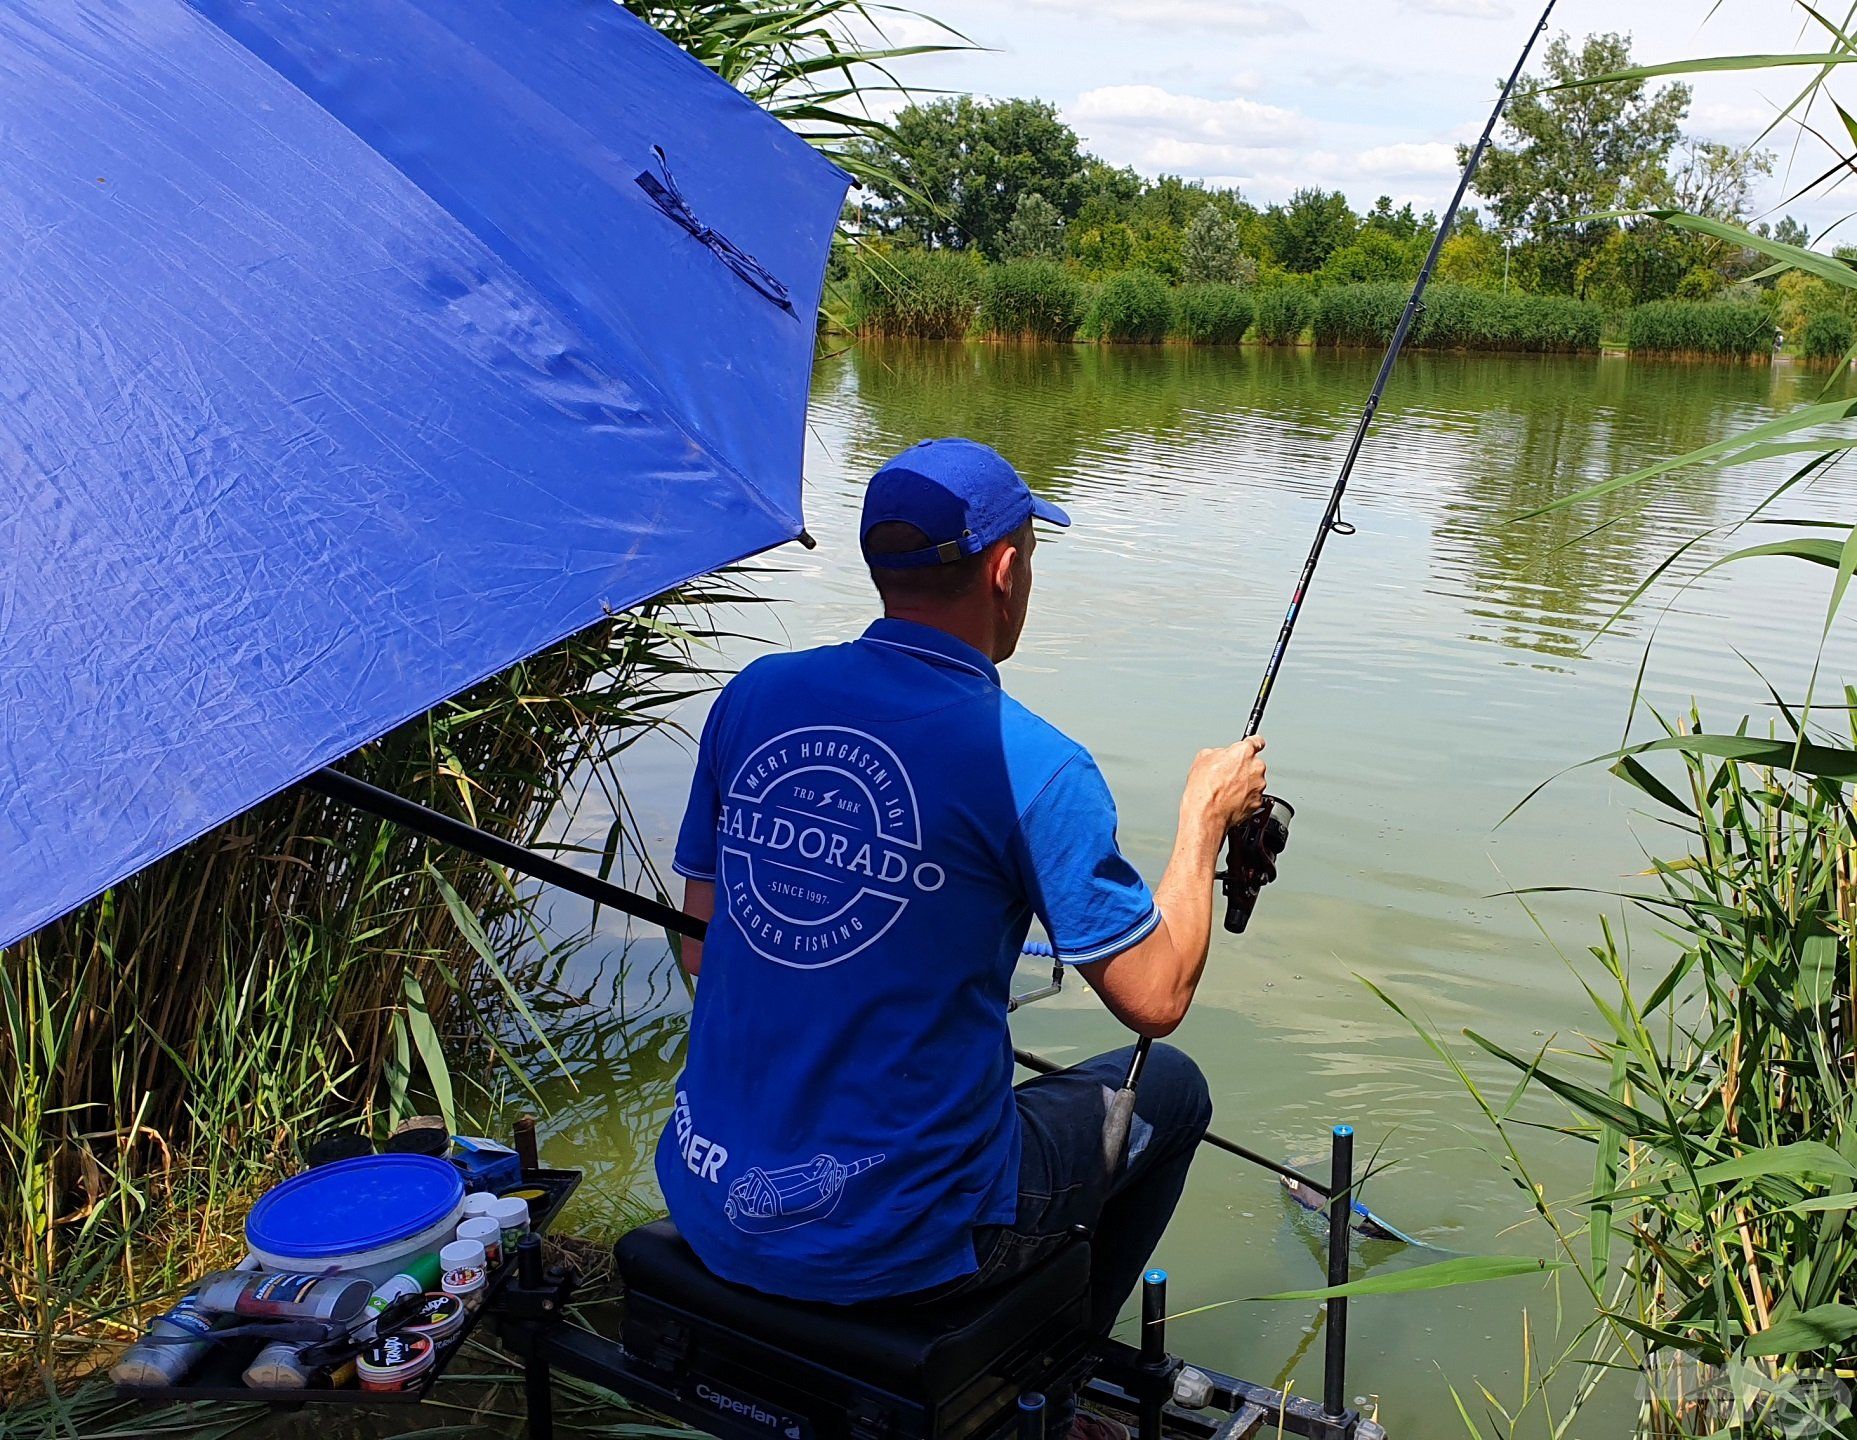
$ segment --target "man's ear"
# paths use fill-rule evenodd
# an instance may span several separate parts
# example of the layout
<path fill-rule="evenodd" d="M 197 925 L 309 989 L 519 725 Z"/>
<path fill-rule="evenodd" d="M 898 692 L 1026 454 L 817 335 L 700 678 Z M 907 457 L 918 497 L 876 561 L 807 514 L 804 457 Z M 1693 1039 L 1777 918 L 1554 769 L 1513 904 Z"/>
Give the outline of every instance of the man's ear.
<path fill-rule="evenodd" d="M 1013 543 L 1006 541 L 998 544 L 988 559 L 986 575 L 990 589 L 997 595 L 1002 596 L 1010 594 L 1014 586 L 1014 571 L 1019 551 Z"/>

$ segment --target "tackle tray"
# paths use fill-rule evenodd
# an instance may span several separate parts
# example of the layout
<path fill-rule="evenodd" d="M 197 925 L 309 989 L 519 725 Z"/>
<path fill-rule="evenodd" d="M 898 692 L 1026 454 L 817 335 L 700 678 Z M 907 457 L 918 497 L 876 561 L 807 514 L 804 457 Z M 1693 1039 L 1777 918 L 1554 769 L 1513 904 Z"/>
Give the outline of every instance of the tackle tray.
<path fill-rule="evenodd" d="M 240 1376 L 265 1343 L 261 1338 L 240 1339 L 215 1347 L 181 1384 L 154 1386 L 115 1386 L 117 1396 L 144 1401 L 236 1401 L 262 1404 L 277 1408 L 294 1408 L 304 1404 L 387 1405 L 413 1404 L 423 1401 L 490 1307 L 491 1298 L 514 1274 L 515 1256 L 504 1257 L 488 1279 L 483 1304 L 468 1314 L 462 1330 L 441 1344 L 435 1363 L 414 1386 L 395 1392 L 365 1392 L 356 1384 L 288 1389 L 255 1389 L 244 1384 Z M 524 1171 L 520 1184 L 547 1191 L 540 1214 L 531 1207 L 531 1229 L 544 1234 L 581 1181 L 582 1171 L 540 1168 Z"/>

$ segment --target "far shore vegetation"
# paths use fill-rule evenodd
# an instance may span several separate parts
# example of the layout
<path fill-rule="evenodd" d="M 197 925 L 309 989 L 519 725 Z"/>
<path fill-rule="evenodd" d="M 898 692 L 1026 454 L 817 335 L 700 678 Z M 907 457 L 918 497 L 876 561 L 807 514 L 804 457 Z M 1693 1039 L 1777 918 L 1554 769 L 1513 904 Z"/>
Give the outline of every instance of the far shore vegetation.
<path fill-rule="evenodd" d="M 908 104 L 889 126 L 859 138 L 851 148 L 879 177 L 849 209 L 823 322 L 859 336 L 1059 342 L 1384 346 L 1432 241 L 1438 218 L 1384 196 L 1359 213 L 1341 192 L 1305 187 L 1283 202 L 1257 205 L 1237 189 L 1169 176 L 1150 179 L 1092 156 L 1046 101 L 957 97 Z M 1810 360 L 1836 359 L 1854 310 L 1846 288 L 1798 271 L 1773 274 L 1757 251 L 1729 236 L 1674 224 L 1660 212 L 1685 212 L 1798 246 L 1811 238 L 1791 217 L 1752 225 L 1750 194 L 1775 157 L 1686 132 L 1690 87 L 1641 79 L 1578 85 L 1631 64 L 1628 36 L 1596 35 L 1550 42 L 1541 72 L 1514 102 L 1440 257 L 1426 311 L 1409 343 L 1422 349 L 1595 353 L 1609 347 L 1650 355 L 1761 360 L 1782 345 Z"/>

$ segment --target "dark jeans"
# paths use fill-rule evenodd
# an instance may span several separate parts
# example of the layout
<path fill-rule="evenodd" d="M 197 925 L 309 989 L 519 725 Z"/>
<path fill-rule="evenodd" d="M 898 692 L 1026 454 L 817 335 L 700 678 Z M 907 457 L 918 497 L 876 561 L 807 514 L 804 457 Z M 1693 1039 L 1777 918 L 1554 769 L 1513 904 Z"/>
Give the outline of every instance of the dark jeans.
<path fill-rule="evenodd" d="M 1102 1160 L 1102 1132 L 1107 1102 L 1126 1076 L 1133 1048 L 1101 1055 L 1054 1074 L 1034 1078 L 1015 1088 L 1024 1137 L 1017 1219 L 1013 1226 L 982 1226 L 974 1234 L 978 1271 L 922 1296 L 924 1302 L 1001 1286 L 1049 1257 L 1082 1225 L 1092 1236 L 1092 1318 L 1099 1332 L 1106 1334 L 1147 1265 L 1178 1202 L 1195 1149 L 1211 1120 L 1211 1106 L 1206 1079 L 1192 1060 L 1175 1048 L 1159 1043 L 1151 1051 L 1138 1092 L 1126 1162 L 1113 1180 L 1105 1175 Z"/>

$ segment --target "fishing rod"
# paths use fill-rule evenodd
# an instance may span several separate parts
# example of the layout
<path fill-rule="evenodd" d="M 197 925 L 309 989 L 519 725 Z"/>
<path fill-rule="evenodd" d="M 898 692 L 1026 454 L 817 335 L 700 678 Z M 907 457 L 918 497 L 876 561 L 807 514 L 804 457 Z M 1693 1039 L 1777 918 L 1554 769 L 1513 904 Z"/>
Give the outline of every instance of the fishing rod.
<path fill-rule="evenodd" d="M 1341 517 L 1342 501 L 1394 365 L 1423 307 L 1423 297 L 1448 234 L 1535 43 L 1547 27 L 1556 0 L 1549 0 L 1529 36 L 1464 167 L 1454 195 L 1439 224 L 1425 260 L 1394 331 L 1352 437 L 1291 598 L 1249 716 L 1243 739 L 1257 734 L 1317 568 L 1330 536 L 1354 534 L 1354 527 Z M 1242 934 L 1263 887 L 1277 877 L 1277 858 L 1287 846 L 1293 806 L 1267 793 L 1259 807 L 1228 832 L 1226 868 L 1216 875 L 1226 899 L 1225 930 Z M 1118 1168 L 1126 1148 L 1138 1087 L 1153 1041 L 1144 1036 L 1138 1042 L 1123 1085 L 1109 1104 L 1104 1126 L 1104 1159 L 1111 1172 Z"/>

